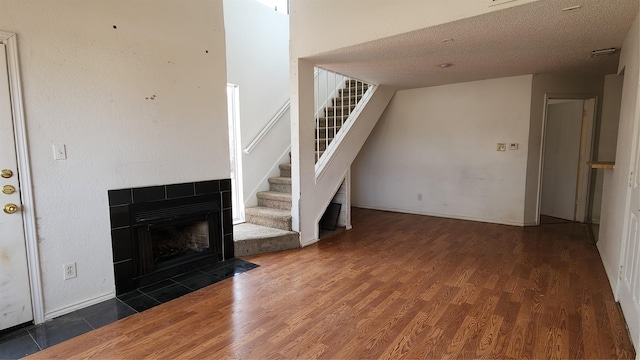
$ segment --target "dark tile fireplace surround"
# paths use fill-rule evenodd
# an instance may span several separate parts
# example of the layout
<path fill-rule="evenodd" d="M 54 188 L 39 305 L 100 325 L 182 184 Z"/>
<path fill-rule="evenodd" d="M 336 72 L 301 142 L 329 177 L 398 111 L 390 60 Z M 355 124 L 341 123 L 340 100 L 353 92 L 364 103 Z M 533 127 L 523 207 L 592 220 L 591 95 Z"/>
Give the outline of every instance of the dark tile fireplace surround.
<path fill-rule="evenodd" d="M 114 270 L 117 296 L 140 287 L 210 264 L 234 258 L 231 193 L 231 179 L 221 179 L 208 181 L 112 190 L 108 190 Z M 180 243 L 183 248 L 179 251 L 175 249 L 174 243 Z"/>

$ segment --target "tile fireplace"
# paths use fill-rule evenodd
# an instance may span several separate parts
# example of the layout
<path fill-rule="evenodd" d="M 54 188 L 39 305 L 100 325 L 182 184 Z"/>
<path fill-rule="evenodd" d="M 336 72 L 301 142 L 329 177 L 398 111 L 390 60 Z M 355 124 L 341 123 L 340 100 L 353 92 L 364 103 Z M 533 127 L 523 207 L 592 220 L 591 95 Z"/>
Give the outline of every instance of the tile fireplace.
<path fill-rule="evenodd" d="M 233 236 L 230 179 L 217 180 L 136 188 L 108 190 L 115 281 L 116 279 L 116 294 L 123 294 L 142 286 L 166 279 L 202 266 L 212 264 L 233 258 Z"/>

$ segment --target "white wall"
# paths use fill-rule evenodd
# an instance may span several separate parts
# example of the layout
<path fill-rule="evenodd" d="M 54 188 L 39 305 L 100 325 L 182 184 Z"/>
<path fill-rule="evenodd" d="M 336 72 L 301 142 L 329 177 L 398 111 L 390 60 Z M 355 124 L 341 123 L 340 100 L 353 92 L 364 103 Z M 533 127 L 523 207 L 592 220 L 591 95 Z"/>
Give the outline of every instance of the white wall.
<path fill-rule="evenodd" d="M 615 157 L 620 113 L 620 107 L 622 92 L 623 81 L 624 77 L 616 74 L 605 75 L 602 105 L 602 115 L 599 130 L 597 154 L 594 160 L 605 161 L 615 161 Z M 604 175 L 607 170 L 599 169 L 595 171 L 594 189 L 591 218 L 594 223 L 599 223 L 602 203 L 602 196 Z"/>
<path fill-rule="evenodd" d="M 602 107 L 601 103 L 604 81 L 604 76 L 600 75 L 578 74 L 563 75 L 553 74 L 538 74 L 533 76 L 531 107 L 531 117 L 528 142 L 527 172 L 524 217 L 526 225 L 535 225 L 537 221 L 537 205 L 539 197 L 538 189 L 541 151 L 542 131 L 545 102 L 545 94 L 552 95 L 585 97 L 597 95 L 598 101 L 596 116 L 596 122 L 600 121 Z"/>
<path fill-rule="evenodd" d="M 342 227 L 347 227 L 348 223 L 348 211 L 351 204 L 350 201 L 348 188 L 350 184 L 349 183 L 349 177 L 347 176 L 331 201 L 331 203 L 336 203 L 341 204 L 341 208 L 339 216 L 337 222 L 337 226 Z"/>
<path fill-rule="evenodd" d="M 292 52 L 295 57 L 304 57 L 344 47 L 441 24 L 532 2 L 538 0 L 516 0 L 497 6 L 488 7 L 490 1 L 468 0 L 447 0 L 445 6 L 441 1 L 409 0 L 303 0 L 305 1 L 290 1 L 291 20 Z M 401 19 L 401 21 L 389 21 L 389 19 Z"/>
<path fill-rule="evenodd" d="M 524 195 L 532 75 L 523 76 L 486 80 L 410 90 L 398 91 L 356 159 L 352 168 L 352 201 L 354 206 L 508 224 L 523 225 Z M 495 151 L 498 142 L 519 142 L 519 150 Z M 422 193 L 422 202 L 418 199 Z"/>
<path fill-rule="evenodd" d="M 289 99 L 289 16 L 266 6 L 254 0 L 224 0 L 225 33 L 227 50 L 227 78 L 229 83 L 239 85 L 239 96 L 242 149 L 246 148 L 255 137 Z M 284 161 L 289 162 L 287 149 L 290 145 L 290 114 L 288 111 L 268 134 L 250 154 L 243 153 L 243 181 L 245 205 L 250 206 L 257 205 L 256 191 L 268 190 L 267 176 L 279 176 L 276 164 L 280 160 L 282 155 L 286 155 Z"/>
<path fill-rule="evenodd" d="M 78 304 L 114 295 L 114 284 L 107 191 L 111 189 L 214 179 L 229 177 L 229 163 L 225 89 L 226 83 L 224 32 L 221 2 L 202 0 L 179 2 L 172 0 L 66 0 L 50 1 L 28 0 L 3 0 L 0 15 L 0 30 L 17 33 L 30 156 L 33 178 L 46 316 L 62 314 Z M 77 261 L 77 278 L 63 282 L 62 264 Z M 52 143 L 67 145 L 68 160 L 53 161 Z"/>
<path fill-rule="evenodd" d="M 605 76 L 602 104 L 602 119 L 600 126 L 598 145 L 598 160 L 603 161 L 611 161 L 615 160 L 618 130 L 623 83 L 624 77 L 616 74 L 612 74 Z"/>
<path fill-rule="evenodd" d="M 625 219 L 628 218 L 627 209 L 627 198 L 634 129 L 640 119 L 635 118 L 636 109 L 638 105 L 638 88 L 640 81 L 639 63 L 640 59 L 640 33 L 639 18 L 637 17 L 627 35 L 622 48 L 619 71 L 624 70 L 624 78 L 615 158 L 616 162 L 615 169 L 606 171 L 604 177 L 604 184 L 600 224 L 599 239 L 597 245 L 610 282 L 615 293 L 617 286 L 619 265 L 622 248 Z"/>

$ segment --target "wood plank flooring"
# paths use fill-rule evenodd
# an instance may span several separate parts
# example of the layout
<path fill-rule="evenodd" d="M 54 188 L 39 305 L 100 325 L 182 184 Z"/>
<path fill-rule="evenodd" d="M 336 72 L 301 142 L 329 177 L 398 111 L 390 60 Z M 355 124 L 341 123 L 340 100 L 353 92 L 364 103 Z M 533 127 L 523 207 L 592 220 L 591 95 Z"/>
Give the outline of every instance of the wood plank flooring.
<path fill-rule="evenodd" d="M 280 359 L 303 358 L 349 359 L 360 358 L 514 358 L 634 358 L 635 354 L 594 244 L 589 241 L 584 225 L 569 223 L 525 228 L 359 209 L 353 209 L 353 230 L 339 234 L 306 248 L 253 256 L 244 259 L 260 264 L 258 268 L 34 354 L 31 358 L 201 358 Z"/>

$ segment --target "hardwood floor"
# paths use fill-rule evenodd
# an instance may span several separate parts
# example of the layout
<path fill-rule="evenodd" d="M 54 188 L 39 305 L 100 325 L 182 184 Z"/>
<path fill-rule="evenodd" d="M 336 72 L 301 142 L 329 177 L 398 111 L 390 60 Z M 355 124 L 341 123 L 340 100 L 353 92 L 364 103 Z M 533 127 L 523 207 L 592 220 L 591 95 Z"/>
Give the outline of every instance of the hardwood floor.
<path fill-rule="evenodd" d="M 358 209 L 353 209 L 353 230 L 336 235 L 306 248 L 246 257 L 260 267 L 141 313 L 137 314 L 35 354 L 31 358 L 268 358 L 586 358 L 634 358 L 635 354 L 594 244 L 588 240 L 584 225 L 571 223 L 525 228 Z"/>

